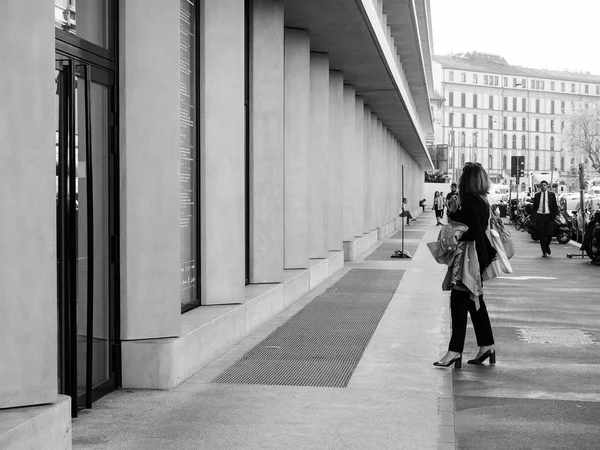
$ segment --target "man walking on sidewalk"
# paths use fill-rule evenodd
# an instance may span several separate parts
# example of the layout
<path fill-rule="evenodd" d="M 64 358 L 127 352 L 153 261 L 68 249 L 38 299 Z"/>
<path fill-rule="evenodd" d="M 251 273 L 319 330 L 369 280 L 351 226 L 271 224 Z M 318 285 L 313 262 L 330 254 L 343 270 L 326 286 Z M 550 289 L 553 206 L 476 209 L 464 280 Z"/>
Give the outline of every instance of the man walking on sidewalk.
<path fill-rule="evenodd" d="M 555 195 L 552 191 L 547 191 L 548 183 L 543 179 L 540 184 L 541 191 L 535 194 L 533 204 L 533 218 L 536 222 L 540 237 L 540 244 L 542 252 L 542 256 L 545 257 L 549 254 L 551 254 L 550 245 L 554 229 L 554 220 L 558 212 L 558 207 Z"/>

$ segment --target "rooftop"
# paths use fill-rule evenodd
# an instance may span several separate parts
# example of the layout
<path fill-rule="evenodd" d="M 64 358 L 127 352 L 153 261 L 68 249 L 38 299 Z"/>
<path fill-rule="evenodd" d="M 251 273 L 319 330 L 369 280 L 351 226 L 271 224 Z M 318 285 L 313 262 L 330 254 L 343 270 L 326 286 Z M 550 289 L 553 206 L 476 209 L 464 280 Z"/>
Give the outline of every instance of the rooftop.
<path fill-rule="evenodd" d="M 564 71 L 531 68 L 509 64 L 502 56 L 486 53 L 474 51 L 448 55 L 434 55 L 433 60 L 441 64 L 443 68 L 484 72 L 523 77 L 531 77 L 583 82 L 600 83 L 600 75 L 593 75 L 588 72 Z"/>

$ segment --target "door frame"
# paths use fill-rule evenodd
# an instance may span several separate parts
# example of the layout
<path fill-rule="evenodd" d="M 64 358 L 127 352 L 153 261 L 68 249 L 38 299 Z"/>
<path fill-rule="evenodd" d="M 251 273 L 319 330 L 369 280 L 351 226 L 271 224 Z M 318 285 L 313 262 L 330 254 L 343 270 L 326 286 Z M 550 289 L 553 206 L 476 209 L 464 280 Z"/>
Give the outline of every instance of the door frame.
<path fill-rule="evenodd" d="M 115 64 L 97 64 L 97 59 L 87 60 L 80 57 L 85 56 L 85 52 L 68 53 L 57 43 L 55 59 L 71 60 L 75 66 L 83 66 L 85 72 L 83 80 L 85 84 L 90 84 L 92 80 L 109 88 L 108 97 L 109 104 L 108 117 L 108 177 L 106 181 L 108 186 L 108 236 L 106 236 L 109 247 L 108 289 L 109 315 L 109 380 L 97 386 L 91 386 L 91 340 L 88 340 L 87 352 L 90 352 L 86 362 L 87 367 L 86 372 L 90 374 L 83 394 L 77 393 L 77 357 L 76 314 L 74 302 L 67 304 L 74 294 L 76 280 L 72 268 L 65 267 L 59 271 L 64 292 L 58 292 L 60 331 L 59 341 L 60 349 L 59 367 L 63 374 L 59 390 L 72 397 L 72 416 L 76 417 L 79 410 L 85 408 L 91 408 L 92 403 L 101 397 L 121 386 L 120 306 L 119 225 L 119 168 L 117 103 L 118 99 L 117 75 L 113 69 Z M 76 226 L 74 219 L 63 206 L 57 213 L 57 221 L 62 224 L 57 243 L 59 252 L 63 259 L 68 253 L 65 247 L 65 235 Z M 88 328 L 92 325 L 92 318 L 93 310 L 88 313 Z M 74 82 L 76 75 L 73 66 L 72 79 L 66 83 Z M 60 132 L 64 134 L 68 125 L 62 124 Z M 67 173 L 64 168 L 60 175 L 66 180 Z"/>

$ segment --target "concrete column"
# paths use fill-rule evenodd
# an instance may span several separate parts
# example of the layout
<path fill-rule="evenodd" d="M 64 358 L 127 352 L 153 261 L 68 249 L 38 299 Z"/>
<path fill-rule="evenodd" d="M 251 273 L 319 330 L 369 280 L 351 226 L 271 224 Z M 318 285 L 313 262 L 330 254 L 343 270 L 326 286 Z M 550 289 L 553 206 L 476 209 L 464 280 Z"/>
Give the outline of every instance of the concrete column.
<path fill-rule="evenodd" d="M 250 283 L 270 283 L 283 281 L 284 215 L 284 61 L 284 17 L 283 0 L 254 0 L 251 38 L 250 131 Z"/>
<path fill-rule="evenodd" d="M 343 250 L 343 171 L 344 167 L 343 162 L 342 144 L 343 106 L 343 77 L 341 72 L 334 71 L 330 71 L 329 76 L 329 150 L 330 156 L 328 184 L 329 200 L 329 250 Z"/>
<path fill-rule="evenodd" d="M 284 268 L 309 268 L 309 173 L 308 169 L 309 159 L 308 155 L 309 133 L 310 89 L 310 48 L 309 35 L 307 31 L 292 29 L 285 29 L 285 160 L 285 183 Z"/>
<path fill-rule="evenodd" d="M 202 304 L 240 303 L 244 300 L 245 268 L 245 160 L 244 63 L 244 0 L 212 0 L 201 2 L 202 62 L 201 111 L 206 112 L 201 119 L 202 174 L 201 178 L 201 248 L 202 252 L 201 271 Z"/>
<path fill-rule="evenodd" d="M 342 147 L 344 170 L 344 179 L 343 183 L 344 187 L 343 216 L 344 220 L 343 226 L 343 230 L 344 241 L 353 241 L 357 234 L 355 214 L 356 188 L 356 180 L 355 176 L 357 171 L 356 165 L 355 134 L 355 109 L 356 105 L 355 96 L 355 90 L 352 86 L 344 85 L 344 102 Z"/>
<path fill-rule="evenodd" d="M 29 2 L 8 2 L 2 6 L 2 26 L 0 30 L 0 59 L 2 63 L 0 74 L 0 178 L 4 186 L 0 191 L 0 268 L 0 408 L 57 402 L 57 347 L 56 234 L 55 125 L 56 115 L 54 55 L 54 26 L 52 20 L 53 4 L 42 0 Z"/>
<path fill-rule="evenodd" d="M 364 117 L 363 121 L 364 125 L 363 140 L 363 156 L 362 160 L 363 176 L 363 216 L 362 229 L 363 233 L 369 232 L 372 229 L 370 224 L 372 212 L 372 208 L 371 195 L 373 187 L 372 188 L 371 151 L 371 127 L 372 123 L 371 116 L 371 112 L 369 107 L 365 105 L 364 112 Z"/>
<path fill-rule="evenodd" d="M 310 258 L 329 258 L 328 236 L 329 228 L 329 199 L 327 194 L 329 186 L 328 182 L 329 168 L 329 60 L 327 54 L 317 53 L 310 53 L 310 117 L 309 174 L 309 224 Z"/>
<path fill-rule="evenodd" d="M 363 214 L 364 206 L 363 202 L 364 190 L 364 170 L 362 166 L 364 155 L 364 99 L 361 97 L 356 97 L 355 106 L 355 179 L 355 188 L 356 192 L 354 201 L 355 219 L 355 233 L 360 236 L 363 232 Z"/>
<path fill-rule="evenodd" d="M 377 221 L 376 226 L 381 226 L 384 222 L 384 205 L 385 205 L 383 188 L 384 168 L 383 159 L 384 161 L 384 129 L 381 120 L 377 119 L 377 161 L 376 165 L 377 177 L 377 190 L 376 194 L 377 202 Z"/>
<path fill-rule="evenodd" d="M 159 0 L 144 1 L 138 0 L 125 3 L 120 7 L 120 122 L 126 126 L 120 126 L 121 234 L 121 335 L 124 340 L 174 336 L 179 336 L 181 267 L 180 219 L 179 106 L 179 8 L 174 9 Z"/>
<path fill-rule="evenodd" d="M 378 181 L 379 179 L 377 171 L 378 151 L 378 138 L 377 117 L 375 113 L 371 113 L 371 131 L 369 159 L 370 169 L 370 177 L 372 181 L 371 185 L 370 196 L 371 209 L 370 226 L 371 230 L 376 229 L 378 222 L 378 198 L 377 194 L 378 190 Z"/>

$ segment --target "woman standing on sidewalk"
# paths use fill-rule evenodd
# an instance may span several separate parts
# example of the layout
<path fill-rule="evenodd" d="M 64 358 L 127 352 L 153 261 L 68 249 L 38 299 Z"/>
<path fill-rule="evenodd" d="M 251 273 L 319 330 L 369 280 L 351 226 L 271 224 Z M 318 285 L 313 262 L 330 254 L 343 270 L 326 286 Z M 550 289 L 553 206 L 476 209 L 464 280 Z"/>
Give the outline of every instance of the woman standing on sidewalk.
<path fill-rule="evenodd" d="M 480 276 L 496 255 L 496 251 L 492 246 L 486 234 L 489 221 L 490 208 L 487 198 L 490 186 L 490 180 L 484 168 L 479 163 L 467 163 L 464 167 L 459 183 L 459 206 L 452 201 L 448 211 L 448 216 L 454 222 L 460 222 L 468 226 L 468 231 L 463 234 L 460 240 L 474 242 L 479 265 L 479 274 L 471 274 L 475 277 Z M 483 295 L 478 296 L 478 305 L 472 300 L 470 291 L 459 282 L 451 291 L 450 305 L 451 309 L 452 331 L 448 351 L 441 360 L 433 363 L 437 366 L 447 367 L 453 364 L 460 369 L 467 325 L 467 312 L 471 317 L 479 349 L 475 359 L 469 360 L 469 364 L 480 364 L 489 358 L 491 363 L 495 363 L 495 354 L 493 334 Z"/>

